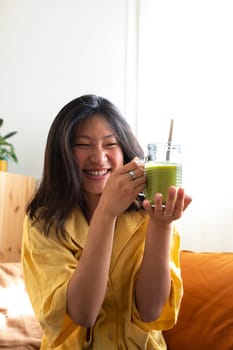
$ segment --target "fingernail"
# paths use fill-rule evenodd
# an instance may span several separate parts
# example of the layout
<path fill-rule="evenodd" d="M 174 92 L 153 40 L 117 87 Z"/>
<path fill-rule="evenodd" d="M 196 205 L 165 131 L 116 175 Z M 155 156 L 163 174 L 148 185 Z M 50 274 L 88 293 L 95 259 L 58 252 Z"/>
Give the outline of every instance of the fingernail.
<path fill-rule="evenodd" d="M 143 164 L 145 164 L 145 157 L 135 157 L 134 159 L 135 161 L 138 165 Z"/>

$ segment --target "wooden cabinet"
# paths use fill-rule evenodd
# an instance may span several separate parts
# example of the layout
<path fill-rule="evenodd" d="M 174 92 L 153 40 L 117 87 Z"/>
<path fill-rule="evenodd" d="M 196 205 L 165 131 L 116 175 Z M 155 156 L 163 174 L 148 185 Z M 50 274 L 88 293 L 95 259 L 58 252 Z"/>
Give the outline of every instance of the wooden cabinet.
<path fill-rule="evenodd" d="M 34 193 L 36 186 L 36 180 L 32 177 L 0 171 L 0 262 L 15 262 L 20 261 L 21 246 L 23 227 L 23 222 L 27 203 Z"/>

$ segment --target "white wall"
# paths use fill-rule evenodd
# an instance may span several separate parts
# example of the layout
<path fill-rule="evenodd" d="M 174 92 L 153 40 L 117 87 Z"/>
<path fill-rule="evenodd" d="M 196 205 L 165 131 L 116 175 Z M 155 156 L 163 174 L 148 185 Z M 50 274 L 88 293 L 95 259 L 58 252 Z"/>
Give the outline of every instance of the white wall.
<path fill-rule="evenodd" d="M 191 2 L 186 0 L 166 0 L 162 1 L 146 0 L 140 0 L 138 48 L 138 98 L 137 102 L 138 114 L 137 134 L 141 142 L 145 144 L 152 141 L 167 141 L 170 119 L 174 117 L 174 141 L 182 144 L 183 152 L 183 186 L 193 197 L 193 201 L 186 215 L 177 224 L 181 231 L 183 248 L 196 250 L 233 251 L 233 161 L 232 150 L 233 84 L 233 2 L 229 0 L 196 0 Z"/>
<path fill-rule="evenodd" d="M 45 143 L 49 127 L 55 116 L 65 103 L 82 94 L 93 93 L 105 96 L 118 105 L 123 113 L 125 109 L 125 73 L 126 51 L 127 1 L 123 0 L 12 0 L 0 0 L 0 115 L 4 120 L 3 134 L 15 130 L 19 133 L 11 139 L 15 146 L 19 161 L 17 165 L 10 163 L 9 171 L 27 175 L 31 175 L 37 178 L 41 176 Z"/>

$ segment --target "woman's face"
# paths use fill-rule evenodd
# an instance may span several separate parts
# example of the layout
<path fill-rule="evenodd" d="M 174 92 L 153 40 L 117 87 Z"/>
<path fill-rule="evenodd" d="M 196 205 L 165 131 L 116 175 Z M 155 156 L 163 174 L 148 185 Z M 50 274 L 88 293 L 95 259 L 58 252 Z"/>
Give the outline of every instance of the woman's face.
<path fill-rule="evenodd" d="M 113 132 L 108 123 L 101 115 L 96 114 L 86 120 L 81 127 L 77 130 L 74 143 L 73 151 L 76 162 L 81 170 L 82 184 L 84 191 L 88 194 L 101 194 L 112 172 L 117 168 L 123 165 L 123 152 Z"/>

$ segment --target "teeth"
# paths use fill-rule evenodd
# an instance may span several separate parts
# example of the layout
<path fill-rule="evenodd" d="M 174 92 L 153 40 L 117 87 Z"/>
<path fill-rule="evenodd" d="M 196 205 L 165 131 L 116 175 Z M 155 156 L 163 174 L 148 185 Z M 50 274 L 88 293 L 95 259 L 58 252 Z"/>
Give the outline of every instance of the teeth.
<path fill-rule="evenodd" d="M 86 171 L 89 175 L 94 176 L 102 176 L 106 174 L 108 170 L 106 169 L 102 169 L 104 170 L 97 170 L 99 171 L 95 170 L 88 170 Z"/>

